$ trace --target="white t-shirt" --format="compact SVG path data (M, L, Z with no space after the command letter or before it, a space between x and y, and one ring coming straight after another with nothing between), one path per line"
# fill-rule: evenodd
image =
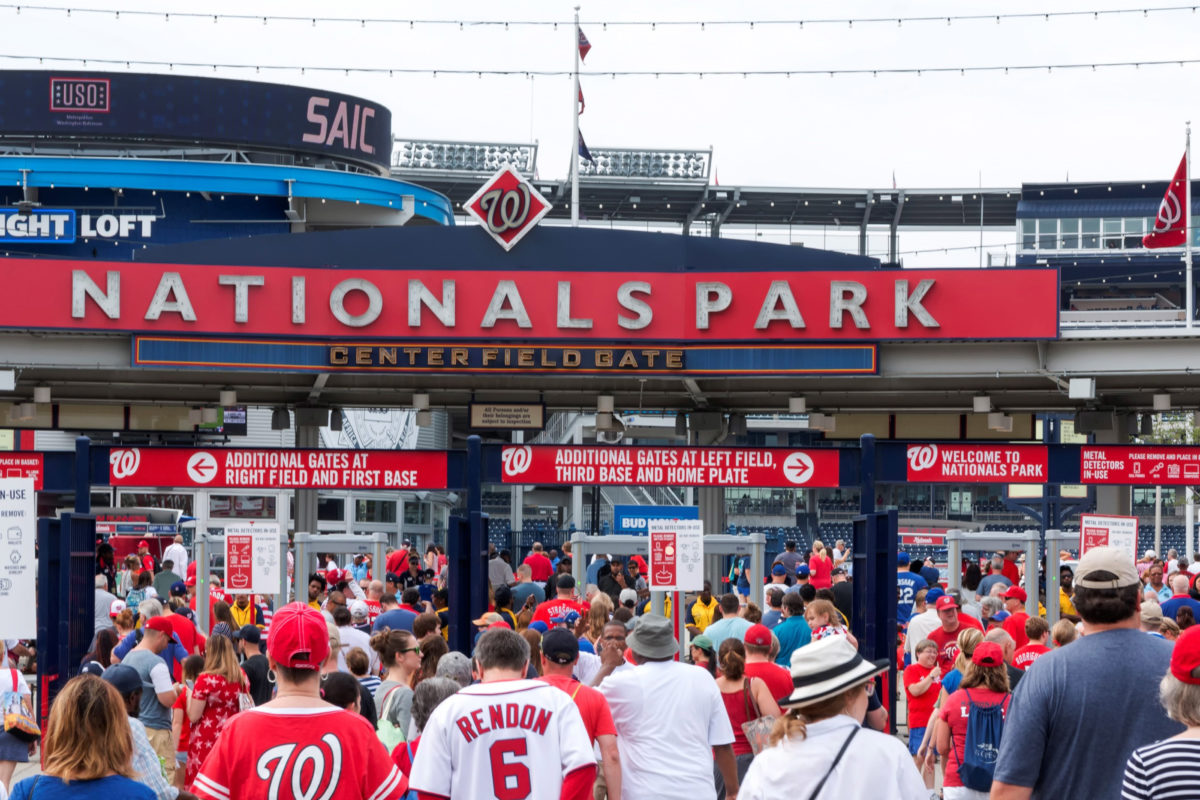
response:
M450 696L435 709L424 729L410 776L410 788L440 796L458 798L519 797L523 800L559 800L563 778L572 771L595 764L591 743L578 710L568 693L544 682L524 679L471 685Z
M354 647L360 647L365 651L369 659L368 675L378 675L380 670L379 654L370 645L371 636L351 626L338 627L341 645L338 655L338 670L349 673L345 660L346 654Z
M166 693L173 690L174 686L171 674L165 662L162 662L151 668L150 675L154 690L156 694Z
M182 544L177 543L173 543L163 550L162 561L171 560L174 566L172 571L181 576L186 576L189 557L186 550Z
M608 702L618 734L617 738L622 768L622 794L628 798L688 798L692 800L715 800L712 746L730 744L735 740L732 727L716 683L704 668L672 661L648 663L608 675L599 687Z
M915 659L915 647L922 640L928 638L928 634L942 625L935 608L930 607L924 612L909 619L905 642L905 650Z

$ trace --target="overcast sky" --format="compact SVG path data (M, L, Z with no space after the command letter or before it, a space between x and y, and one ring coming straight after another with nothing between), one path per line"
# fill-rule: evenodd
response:
M655 3L608 0L581 6L581 25L593 45L581 78L587 106L580 125L591 147L713 148L715 173L722 185L891 188L893 170L899 187L1015 187L1033 181L1169 179L1184 147L1184 124L1198 104L1200 65L1041 71L1009 74L749 77L597 77L587 71L655 70L856 69L1086 63L1198 57L1200 14L1189 11L1110 16L992 21L814 24L820 18L904 17L1134 8L1138 4L1109 0L1083 3L1011 0L980 2L721 2ZM570 70L573 44L570 26L500 28L391 24L170 19L37 11L35 4L0 8L5 56L22 55L344 67ZM571 146L571 85L569 77L436 76L221 69L178 69L174 71L303 85L357 94L390 107L396 137L539 143L540 178L565 177ZM397 18L419 13L418 19L570 21L570 2L446 2L435 4L380 2L156 2L88 0L72 7ZM602 26L603 20L682 20L808 20L807 25L671 26ZM36 68L38 63L2 58L4 68ZM134 64L134 71L168 71Z

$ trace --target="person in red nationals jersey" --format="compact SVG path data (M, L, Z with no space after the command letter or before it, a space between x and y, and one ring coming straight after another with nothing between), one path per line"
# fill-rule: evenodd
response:
M530 657L529 643L519 634L503 627L486 631L477 642L474 661L481 683L465 687L442 702L430 717L422 733L409 784L421 800L496 798L500 800L584 800L591 797L596 768L591 742L578 708L567 693L545 682L525 679Z
M576 586L574 578L568 573L557 577L557 597L538 604L533 613L532 621L541 621L548 627L552 625L555 618L565 617L567 613L573 611L586 618L591 604L574 601L573 597Z
M232 800L236 798L264 798L268 800L401 800L401 773L365 718L322 701L320 694L320 667L328 655L330 646L324 615L303 603L290 603L275 613L267 645L269 665L276 675L277 692L274 700L231 717L194 781L192 791L203 800Z

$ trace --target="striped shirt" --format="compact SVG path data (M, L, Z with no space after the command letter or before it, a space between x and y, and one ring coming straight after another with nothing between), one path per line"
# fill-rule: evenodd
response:
M1190 800L1200 797L1200 739L1168 739L1136 749L1127 762L1121 796L1126 800Z

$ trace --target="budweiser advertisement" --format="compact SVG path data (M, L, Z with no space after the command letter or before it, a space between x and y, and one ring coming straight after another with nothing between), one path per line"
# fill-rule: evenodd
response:
M907 480L915 482L991 483L997 482L1046 483L1048 478L1048 448L1041 445L991 445L912 444L907 447Z
M0 280L18 286L31 274L39 275L39 292L4 310L3 328L121 331L154 334L327 337L458 340L503 339L671 342L760 342L1003 339L1052 339L1058 336L1058 272L1052 269L855 271L622 271L618 269L579 270L363 269L163 264L13 258L0 259Z
M116 486L171 486L225 488L406 489L447 489L447 453L440 451L277 449L228 449L148 448L114 448L110 450L110 484Z
M44 461L42 453L24 452L0 453L0 478L28 478L33 480L35 492L43 489Z
M1080 476L1083 484L1161 485L1190 485L1200 483L1200 447L1097 446L1082 446L1081 451Z
M754 487L835 487L839 485L839 454L834 449L729 448L622 446L610 447L513 445L502 449L502 479L504 483L554 485L656 485Z

